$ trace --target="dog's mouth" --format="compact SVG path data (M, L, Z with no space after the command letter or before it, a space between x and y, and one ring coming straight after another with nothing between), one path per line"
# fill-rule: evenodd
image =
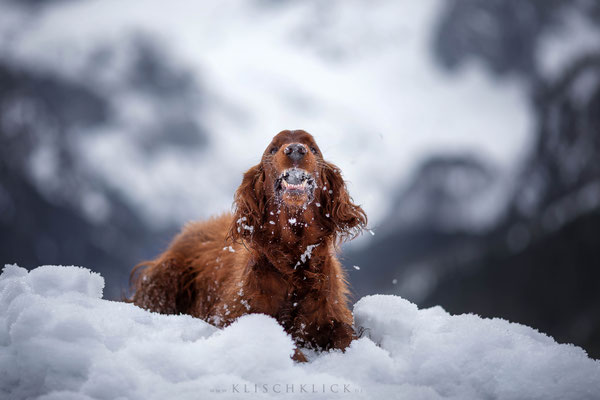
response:
M275 183L275 192L279 198L286 200L286 197L290 197L294 202L300 199L304 199L306 202L310 202L314 196L315 180L312 175L305 170L297 168L291 168L284 171L280 174Z

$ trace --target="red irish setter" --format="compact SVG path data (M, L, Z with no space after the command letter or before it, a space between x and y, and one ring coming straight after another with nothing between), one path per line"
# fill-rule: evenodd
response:
M168 314L186 313L205 320L219 327L226 326L242 315L250 313L263 313L274 317L294 339L298 347L318 349L345 349L354 337L352 326L353 318L347 304L348 289L344 271L336 257L336 251L341 240L354 238L365 227L367 220L365 212L351 200L338 167L324 160L313 137L308 132L285 130L276 135L263 154L261 162L248 170L235 194L235 212L200 222L188 223L167 250L154 260L140 264L132 273L132 283L135 291L132 300L136 305L152 311ZM304 355L296 349L294 360L305 361Z

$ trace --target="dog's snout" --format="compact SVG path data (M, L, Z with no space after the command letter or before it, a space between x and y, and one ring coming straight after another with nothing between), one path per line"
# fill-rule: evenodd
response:
M285 148L285 153L290 159L294 161L298 161L302 159L305 155L307 151L306 147L302 144L298 143L294 143L289 145Z

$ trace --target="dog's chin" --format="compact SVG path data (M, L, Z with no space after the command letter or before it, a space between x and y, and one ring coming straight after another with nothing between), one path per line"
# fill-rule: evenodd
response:
M315 179L310 173L302 169L296 168L291 168L282 172L277 179L275 183L275 189L276 198L282 203L289 207L297 208L306 206L312 202L314 198L315 184Z
M286 192L282 194L281 199L282 203L289 207L295 208L299 208L304 207L311 202L311 196L306 193L297 194L299 193L290 193Z

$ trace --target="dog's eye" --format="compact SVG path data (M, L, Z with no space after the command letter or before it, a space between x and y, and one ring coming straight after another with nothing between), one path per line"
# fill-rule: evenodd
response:
M312 153L316 155L317 153L317 149L313 146L311 146L310 149Z
M274 154L278 151L278 147L275 147L275 146L270 149L270 154Z

